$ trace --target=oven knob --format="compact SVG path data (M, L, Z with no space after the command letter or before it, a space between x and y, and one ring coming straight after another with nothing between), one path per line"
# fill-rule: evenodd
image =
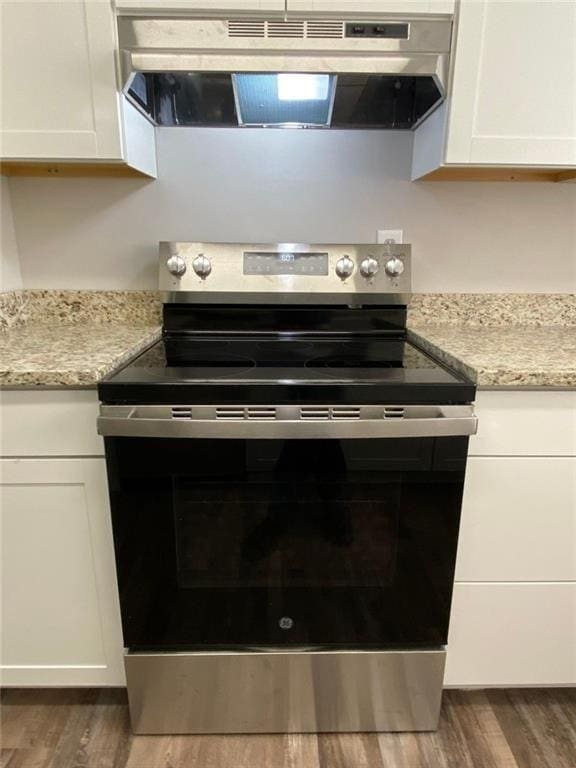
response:
M174 253L167 261L167 268L169 272L173 275L177 277L181 277L186 271L186 263L183 257L182 257Z
M360 271L363 276L367 278L371 278L375 276L379 270L379 265L378 261L371 256L369 256L361 262L360 267Z
M204 279L211 273L212 269L211 263L209 259L205 256L203 254L199 254L193 261L193 269L197 275Z
M354 263L349 256L345 255L337 261L335 268L336 274L343 280L351 276L354 270Z
M393 278L401 276L405 270L405 266L402 260L397 257L392 257L386 262L385 267L385 271L387 275Z

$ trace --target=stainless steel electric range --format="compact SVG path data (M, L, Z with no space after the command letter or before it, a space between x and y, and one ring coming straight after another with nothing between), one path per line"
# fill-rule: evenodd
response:
M468 439L476 430L473 385L407 340L406 307L410 290L410 246L347 245L162 243L160 249L160 285L164 303L162 340L98 387L102 404L98 425L105 441L131 716L136 733L223 733L427 730L436 728L440 705Z

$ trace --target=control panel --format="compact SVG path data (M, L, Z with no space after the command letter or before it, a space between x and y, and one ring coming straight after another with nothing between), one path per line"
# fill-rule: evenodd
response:
M380 22L373 23L367 22L351 22L346 24L345 29L345 37L377 38L409 40L409 23L403 22L396 23L394 22L388 22L384 23Z
M373 302L392 300L392 295L403 295L398 300L404 300L411 289L410 260L411 245L393 243L349 245L334 244L316 245L293 243L266 244L262 245L221 243L161 242L160 247L159 285L166 301L239 301L248 294L257 302L262 295L268 295L268 300L287 303L291 300L301 301L306 294L308 303L325 303L347 296L350 304L358 294L363 295L362 302Z
M273 252L249 251L243 253L243 274L248 275L264 275L268 274L281 275L328 275L329 259L329 253L297 252L287 250Z

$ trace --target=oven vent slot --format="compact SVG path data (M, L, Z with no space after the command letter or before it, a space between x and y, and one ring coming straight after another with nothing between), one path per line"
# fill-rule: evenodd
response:
M172 419L187 420L192 419L192 411L190 407L173 407L171 410Z
M400 406L396 407L392 406L384 407L383 415L385 419L402 419L405 415L405 411L404 407Z
M238 407L237 408L229 407L228 408L224 407L225 408L216 408L216 419L239 420L243 420L245 416L244 408Z
M304 420L328 420L330 417L330 409L328 408L302 407L300 410L300 418Z
M360 408L335 407L331 409L332 413L331 412L332 419L337 420L356 420L360 418Z
M238 407L221 407L216 409L216 419L221 420L276 420L276 408L272 407L250 407L246 408Z
M304 33L305 29L303 21L267 21L267 37L272 38L304 38L305 34Z
M246 416L248 419L267 420L276 420L276 409L273 407L269 407L259 408L253 407L255 408L246 408Z
M228 20L228 37L240 37L263 38L266 36L265 21L253 20Z
M308 20L306 26L306 38L317 39L343 38L344 34L344 26L343 22L337 21L312 21Z

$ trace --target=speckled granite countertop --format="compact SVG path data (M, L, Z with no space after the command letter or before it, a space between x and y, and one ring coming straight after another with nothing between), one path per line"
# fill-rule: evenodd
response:
M576 328L555 326L534 328L518 326L500 327L463 327L433 324L410 328L410 335L418 345L471 379L481 388L527 387L532 388L576 388Z
M476 382L479 387L576 388L576 296L572 294L502 294L422 294L413 296L409 312L409 332L417 344ZM103 376L120 367L160 337L160 308L157 293L150 291L21 291L0 295L0 373L0 387L63 387L94 386Z
M88 323L62 324L55 325L25 325L0 333L0 386L5 387L76 387L95 386L102 377L119 367L152 344L160 335L160 326L154 325L92 324Z
M414 296L410 306L408 324L410 336L418 345L471 379L481 388L576 388L576 294L422 294Z
M103 376L120 367L160 338L161 326L158 298L156 292L134 291L20 291L0 295L0 381L0 386L4 388L59 387L94 387Z

